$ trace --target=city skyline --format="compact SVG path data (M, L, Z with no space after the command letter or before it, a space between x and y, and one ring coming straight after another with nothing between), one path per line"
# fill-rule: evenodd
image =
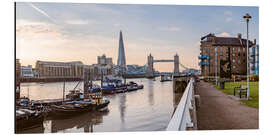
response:
M135 5L113 4L94 4L86 3L82 4L70 3L21 3L16 3L16 51L17 58L21 59L22 65L35 65L36 60L61 61L80 61L88 65L97 63L97 56L105 55L113 58L113 63L117 65L117 58L119 41L119 31L122 30L123 34L123 40L125 44L126 65L134 64L143 65L147 63L147 56L151 53L155 59L172 59L177 52L181 63L188 67L199 69L198 62L200 38L209 33L214 33L218 36L231 36L236 37L238 33L242 33L244 39L246 34L245 23L242 17L247 11L252 17L250 24L250 40L256 39L259 44L258 27L258 7L252 7L193 6L167 5ZM173 71L173 63L170 67L166 62L159 64L155 64L154 68L160 71ZM180 71L184 70L180 67Z

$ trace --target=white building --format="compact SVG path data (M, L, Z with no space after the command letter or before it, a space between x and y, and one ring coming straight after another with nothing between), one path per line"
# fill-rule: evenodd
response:
M29 66L21 66L21 77L24 78L33 78L34 77L33 68L32 70L32 65L27 65Z

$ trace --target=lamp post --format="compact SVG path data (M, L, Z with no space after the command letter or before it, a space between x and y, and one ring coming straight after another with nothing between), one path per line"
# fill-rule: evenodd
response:
M247 61L247 99L249 100L250 95L249 82L249 47L248 32L248 23L250 18L251 20L251 17L248 13L244 16L242 17L246 20L247 26L247 45L246 49Z
M216 87L218 85L217 74L217 48L215 48L215 73L216 83Z

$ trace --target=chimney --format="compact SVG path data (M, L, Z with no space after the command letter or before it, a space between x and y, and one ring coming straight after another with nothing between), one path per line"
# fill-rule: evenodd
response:
M238 33L237 35L238 39L239 39L243 38L241 37L241 33Z
M254 39L254 45L256 45L256 39Z

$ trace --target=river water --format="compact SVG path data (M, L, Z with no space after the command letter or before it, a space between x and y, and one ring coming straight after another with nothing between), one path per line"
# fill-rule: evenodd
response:
M35 128L33 128L22 131L22 133L37 133L68 132L120 132L124 131L128 132L133 131L161 131L165 130L168 124L173 113L175 107L179 101L180 95L173 94L173 86L172 82L160 82L160 78L156 78L156 81L151 79L127 79L127 81L133 81L144 85L144 89L138 90L136 91L104 96L110 100L110 104L108 106L108 112L92 112L86 113L72 117L63 119L59 118L60 119L45 118L43 125L40 125ZM21 84L21 96L25 96L30 98L31 100L48 99L58 99L63 97L63 82L58 82L56 83L25 83ZM78 82L65 82L66 90L65 94L70 90L74 88ZM83 88L83 84L81 84L77 87L82 90Z

